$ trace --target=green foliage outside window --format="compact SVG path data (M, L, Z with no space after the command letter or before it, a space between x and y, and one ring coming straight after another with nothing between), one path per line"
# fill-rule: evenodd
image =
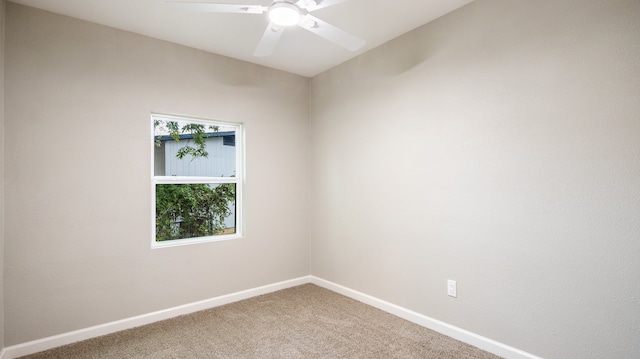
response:
M218 127L210 125L206 126L202 124L192 123L188 123L181 125L176 121L167 121L155 120L154 125L156 132L163 131L167 132L174 140L180 142L180 134L188 134L192 135L195 147L191 145L190 141L177 152L176 157L182 159L186 156L190 155L193 158L201 157L208 158L208 153L206 150L206 138L208 137L206 132L207 128L215 132L218 132ZM155 145L159 147L161 146L161 136L156 136Z
M235 184L218 184L214 185L204 184L157 184L156 189L156 241L210 236L222 233L225 229L224 219L232 213L229 204L235 202Z

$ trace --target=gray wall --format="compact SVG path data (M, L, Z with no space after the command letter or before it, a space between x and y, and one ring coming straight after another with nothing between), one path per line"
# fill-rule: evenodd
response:
M312 185L311 274L324 278L546 358L632 358L640 352L640 2L636 0L509 1L480 0L318 76L311 80ZM446 297L446 279L458 280L458 299Z
M4 345L4 258L4 245L5 241L4 228L4 121L4 39L5 17L5 0L0 0L0 353Z
M5 342L7 346L293 278L308 274L308 110L308 79L122 31L9 3L7 7L6 52L6 135ZM151 250L150 112L185 114L198 117L244 122L246 131L246 239ZM273 137L288 139L273 143Z

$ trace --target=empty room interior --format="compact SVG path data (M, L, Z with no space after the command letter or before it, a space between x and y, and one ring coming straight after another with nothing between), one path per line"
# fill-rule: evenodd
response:
M375 29L365 32L375 20L381 29L395 27L394 13L418 13L432 1L342 1L313 12L309 1L285 3L314 15L315 26L285 30L270 56L253 56L268 21L259 15L199 13L166 7L167 1L2 0L0 13L1 137L0 359L13 358L183 314L310 283L357 300L505 358L640 358L640 0L457 0L454 7L385 41ZM242 151L229 178L238 191L235 234L222 234L217 240L154 247L155 186L152 117L157 114L240 124L233 145ZM163 35L146 32L146 25L161 22L155 11L192 21L193 30L224 23L212 35L220 52L172 39L183 30L168 23L156 27ZM318 18L364 38L362 49L352 52L332 43ZM273 0L218 1L222 3L258 4L264 13ZM391 14L367 19L366 14Z

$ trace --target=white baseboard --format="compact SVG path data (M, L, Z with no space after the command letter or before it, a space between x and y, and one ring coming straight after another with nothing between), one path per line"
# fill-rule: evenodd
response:
M314 276L306 276L294 279L192 303L125 319L49 337L7 347L0 350L0 359L12 359L80 341L104 335L203 310L219 306L307 283L311 283L359 301L422 326L507 359L543 359L536 356L501 343L407 309L360 292Z
M213 298L150 313L104 324L49 337L7 347L0 354L0 359L12 359L80 341L148 324L182 315L188 314L238 301L284 289L308 283L310 282L310 278L307 276L294 279Z
M351 298L379 309L414 323L458 340L507 359L542 359L542 358L493 340L429 317L371 296L337 284L311 275L310 282L314 284Z

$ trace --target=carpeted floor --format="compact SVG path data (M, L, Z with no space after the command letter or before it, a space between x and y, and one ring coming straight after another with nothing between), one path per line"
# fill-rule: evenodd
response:
M499 357L455 340L336 293L311 284L306 284L215 308L72 344L24 357L30 359L73 358L226 358L241 359L252 358L310 358L361 358L365 359L392 358L495 359Z

